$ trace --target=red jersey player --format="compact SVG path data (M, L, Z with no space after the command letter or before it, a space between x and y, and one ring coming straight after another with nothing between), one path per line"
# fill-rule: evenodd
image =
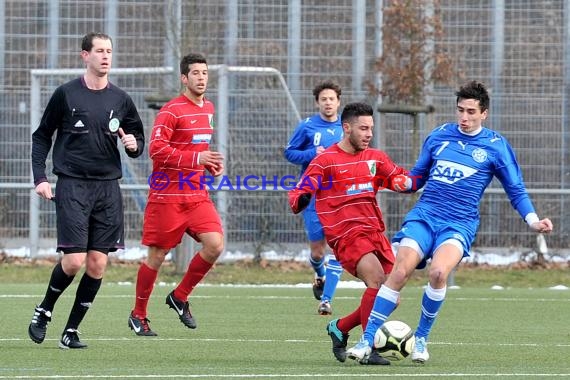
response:
M148 336L157 335L150 328L147 316L147 305L158 275L158 271L169 251L180 243L183 235L187 233L202 244L201 250L194 255L180 283L166 298L166 304L175 310L181 322L188 328L196 328L196 323L189 309L188 297L196 285L204 278L223 250L223 234L221 221L205 187L199 184L206 168L213 176L221 175L224 169L222 154L208 150L213 128L214 105L204 97L208 80L208 66L205 58L198 54L190 54L182 58L180 65L181 80L185 87L183 94L165 104L158 113L151 135L149 151L153 164L153 172L149 178L150 189L144 217L142 243L149 247L148 256L140 266L137 278L135 306L129 317L128 325L137 335Z
M345 106L341 116L344 137L339 143L330 147L312 160L299 183L289 193L289 203L294 213L300 212L309 202L312 196L316 196L316 210L323 227L327 242L345 270L362 280L367 287L356 310L344 317L331 321L326 328L333 345L332 351L337 360L344 362L346 358L346 349L349 331L359 325L365 326L373 306L378 289L385 279L385 275L391 271L394 261L394 255L389 241L384 234L385 228L381 212L377 204L376 195L379 189L403 190L406 179L406 170L396 165L385 152L368 147L373 135L373 109L365 103L350 103ZM374 353L360 363L367 364L390 364L387 360Z

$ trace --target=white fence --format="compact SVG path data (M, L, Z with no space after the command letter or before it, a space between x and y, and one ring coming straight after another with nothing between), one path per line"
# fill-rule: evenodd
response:
M300 115L282 76L278 70L266 67L210 65L210 82L207 96L212 98L216 106L216 134L213 145L227 157L226 175L231 178L248 175L259 176L298 176L298 168L287 163L283 157L282 150ZM82 73L82 69L48 70L31 70L30 99L30 128L22 136L11 134L8 139L14 150L14 160L3 160L3 170L7 173L0 184L0 245L5 247L20 244L29 246L33 256L41 248L53 248L55 236L55 222L53 205L49 202L41 202L34 193L29 169L30 133L37 127L45 104L57 86ZM257 253L271 249L286 253L306 244L300 218L290 213L285 195L279 191L213 191L212 195L224 221L228 249ZM495 184L486 194L482 207L482 222L476 245L483 247L533 247L534 235L530 233L510 206L502 189ZM165 67L150 68L114 68L111 73L111 80L129 93L137 105L148 136L156 111L149 107L149 98L169 98L172 94L173 69ZM146 201L147 178L151 171L151 165L146 153L141 160L125 160L125 172L121 185L124 191L125 203L126 237L128 241L139 244L143 212ZM541 215L552 217L559 227L566 217L563 200L570 194L569 189L533 187L530 191ZM390 236L399 226L403 216L412 204L400 196L387 193L380 197ZM391 126L386 142L401 141L400 147L405 146L407 132L393 127L407 124L406 120L387 117L386 123ZM398 148L387 144L388 153L398 156ZM564 234L554 245L564 249ZM343 104L350 100L350 94L343 94ZM422 130L428 130L431 125L421 125ZM22 130L15 124L11 130ZM18 107L25 111L25 104Z

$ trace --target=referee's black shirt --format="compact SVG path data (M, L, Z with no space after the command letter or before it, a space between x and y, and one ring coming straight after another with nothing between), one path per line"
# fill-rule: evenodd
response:
M102 90L89 90L81 77L63 84L55 90L45 110L38 128L32 135L32 168L35 185L46 180L46 160L52 144L52 136L57 129L53 152L53 173L75 178L109 180L121 178L122 174L120 155L117 145L118 132L111 132L110 127L119 125L126 134L133 134L137 141L137 152L126 151L127 155L133 158L140 156L144 148L144 129L136 107L128 94L124 91L110 83Z

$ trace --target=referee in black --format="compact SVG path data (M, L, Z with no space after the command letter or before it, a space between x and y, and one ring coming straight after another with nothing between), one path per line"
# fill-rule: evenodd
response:
M142 154L144 147L144 134L143 125L135 105L127 93L109 82L108 75L111 67L113 50L111 37L102 33L91 33L84 36L81 46L81 56L86 68L85 74L60 86L54 91L44 112L39 126L32 136L32 167L36 193L41 197L55 202L57 219L57 250L63 254L61 260L55 265L43 300L36 308L28 330L30 338L38 344L43 342L56 303L59 297L70 284L85 262L85 271L78 285L76 296L59 344L62 349L78 349L88 347L79 340L78 327L95 298L101 284L108 258L108 253L124 247L124 226L123 203L118 181L122 175L118 138L129 157L136 158ZM52 145L52 135L58 131L53 146L53 173L58 177L55 195L46 176L46 160Z

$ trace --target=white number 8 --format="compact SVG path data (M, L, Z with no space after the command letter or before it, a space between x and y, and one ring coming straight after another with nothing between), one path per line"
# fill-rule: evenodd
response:
M313 143L314 146L319 146L320 144L321 137L321 133L320 132L316 132L314 136Z

